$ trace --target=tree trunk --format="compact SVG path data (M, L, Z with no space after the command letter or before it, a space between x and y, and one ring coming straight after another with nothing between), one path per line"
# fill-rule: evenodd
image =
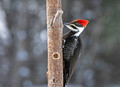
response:
M48 87L63 87L63 64L62 49L62 27L63 29L62 21L62 17L63 11L61 9L62 5L61 7L61 0L47 0L47 21L48 37L48 70L47 74L48 78Z

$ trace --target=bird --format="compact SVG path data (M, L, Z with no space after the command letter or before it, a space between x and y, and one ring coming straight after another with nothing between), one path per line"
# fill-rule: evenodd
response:
M80 35L86 27L89 22L88 20L78 19L74 20L71 22L64 25L70 30L70 31L63 36L62 42L63 46L62 44L63 54L63 74L64 78L63 76L64 81L63 83L64 87L67 87L67 85L70 80L75 68L75 66L81 54L82 48L82 42L80 36Z

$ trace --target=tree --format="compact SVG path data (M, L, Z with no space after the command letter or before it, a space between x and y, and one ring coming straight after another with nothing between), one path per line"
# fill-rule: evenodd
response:
M62 49L62 26L63 28L62 21L62 15L63 11L61 9L62 5L61 7L61 0L47 0L47 21L48 37L48 70L47 74L48 78L48 87L63 87L63 64Z

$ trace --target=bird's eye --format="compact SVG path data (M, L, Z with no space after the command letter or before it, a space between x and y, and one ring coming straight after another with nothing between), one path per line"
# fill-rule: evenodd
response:
M76 22L76 26L81 27L83 27L81 24L77 23Z
M79 23L76 23L76 25L79 25Z

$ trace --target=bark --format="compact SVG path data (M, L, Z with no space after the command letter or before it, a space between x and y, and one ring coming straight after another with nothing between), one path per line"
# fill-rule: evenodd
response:
M63 64L62 49L62 27L63 29L62 21L62 17L63 11L61 9L61 0L47 0L47 21L48 37L48 70L47 74L48 78L48 87L63 87Z

